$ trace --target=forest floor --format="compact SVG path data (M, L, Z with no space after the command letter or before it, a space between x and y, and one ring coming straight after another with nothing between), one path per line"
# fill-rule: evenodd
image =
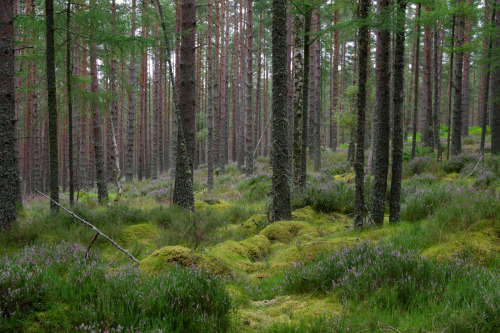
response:
M88 260L84 256L96 232L63 213L50 214L47 200L35 197L26 202L13 229L0 237L0 332L65 332L70 331L121 332L199 332L220 331L243 332L332 332L363 331L398 332L416 329L433 332L498 332L500 327L500 158L486 156L479 161L477 132L471 131L470 137L464 139L464 155L437 162L433 153L421 148L417 158L410 162L409 146L405 146L402 197L402 223L370 226L355 231L351 228L354 196L352 168L346 162L346 148L322 153L322 170L308 174L308 190L292 197L292 220L269 223L271 169L267 158L258 158L254 177L248 179L232 164L215 177L215 188L210 192L206 185L206 167L195 171L196 211L190 214L170 204L173 180L166 175L158 179L124 184L123 199L105 206L98 206L95 191L79 191L77 203L70 209L115 240L140 261L137 265L101 237L92 244ZM365 194L369 208L371 179L368 174ZM69 207L68 194L61 195L62 206Z

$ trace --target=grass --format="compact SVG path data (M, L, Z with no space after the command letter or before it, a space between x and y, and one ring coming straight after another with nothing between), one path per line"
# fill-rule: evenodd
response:
M94 191L82 192L73 210L119 243L141 261L140 265L131 264L125 256L101 238L93 244L89 260L84 260L86 249L95 233L63 213L51 214L45 200L36 198L26 203L12 229L0 235L0 332L132 331L205 332L333 332L410 330L464 332L495 332L499 330L500 248L498 241L500 234L500 159L486 156L479 163L476 154L480 133L472 129L470 137L464 142L465 154L439 163L428 149L418 149L416 159L403 162L402 223L351 230L355 183L352 168L346 161L346 148L334 153L328 149L322 153L322 170L309 173L307 191L292 196L293 210L291 221L270 223L268 211L270 207L271 171L268 158L258 158L254 178L247 179L232 164L216 176L214 190L207 190L205 168L195 171L196 211L191 213L170 205L172 179L165 174L159 180L125 183L122 202L99 207ZM371 176L366 175L365 198L369 208ZM67 194L61 194L62 204L68 206ZM409 158L411 146L405 146L404 155Z

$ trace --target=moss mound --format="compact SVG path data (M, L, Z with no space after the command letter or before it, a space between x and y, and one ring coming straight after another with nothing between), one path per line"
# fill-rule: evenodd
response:
M207 199L207 200L195 202L195 208L200 210L209 209L214 210L212 211L220 212L229 210L232 206L229 202L222 199Z
M477 231L473 231L453 234L445 241L430 247L421 253L423 256L429 258L439 260L451 259L457 256L463 256L473 260L474 261L483 264L491 257L500 253L500 249L499 234L492 225Z
M191 250L185 247L179 246L167 246L156 251L141 261L141 270L148 274L156 273L169 268L175 265L186 266L199 266L200 262L200 258Z
M249 236L257 234L265 224L267 221L267 216L264 214L256 214L247 219L246 221L241 224L241 229L244 235Z
M258 260L268 254L271 248L271 243L267 237L262 235L256 235L245 240L238 243L245 248L247 253L250 258L254 260Z
M302 208L295 210L292 212L292 216L293 220L306 221L311 221L315 220L315 218L316 212L312 206L307 206Z
M133 245L138 242L149 242L161 237L160 229L156 226L152 224L138 224L136 225L130 226L126 228L122 231L121 237L125 245L128 246Z
M343 182L353 181L355 174L353 173L347 173L345 174L339 175L335 175L334 178L335 179L338 181L345 181Z
M276 222L270 225L260 232L270 240L280 241L281 242L286 243L290 242L293 238L297 236L298 233L308 225L304 222L290 221L279 221L281 222Z

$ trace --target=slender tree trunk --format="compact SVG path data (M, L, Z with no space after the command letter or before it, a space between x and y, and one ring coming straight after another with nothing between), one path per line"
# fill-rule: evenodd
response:
M421 115L422 143L428 147L433 147L432 141L433 143L432 108L432 37L432 30L430 24L426 23L424 30L423 75L422 103L421 107L422 111ZM430 9L427 5L426 9L426 13L430 13ZM426 15L427 18L430 15Z
M193 89L195 82L195 43L196 21L196 4L195 0L181 0L181 32L180 64L179 107L179 136L177 142L177 157L175 173L175 180L173 202L177 205L181 206L189 210L194 210L193 177L193 162L195 143L195 90Z
M309 89L310 67L310 35L311 27L312 9L308 7L305 12L304 37L304 63L302 93L302 114L301 153L300 161L301 165L299 179L299 189L303 191L306 187L307 166L308 122L308 111Z
M357 101L357 110L358 114L356 132L356 152L354 168L355 172L355 186L354 227L358 228L364 225L365 214L364 185L364 157L365 123L366 95L368 58L369 40L369 28L366 23L360 26L357 36L359 45L359 56L358 60L359 64ZM358 9L357 18L361 20L367 20L370 4L370 0L361 0Z
M318 172L321 168L321 118L322 114L321 101L321 52L320 36L319 33L321 29L320 22L320 16L317 10L314 14L315 18L315 26L316 35L315 39L314 56L314 96L311 96L314 107L313 131L312 144L313 150L314 170Z
M300 177L302 166L302 125L303 119L302 115L303 107L303 81L304 77L303 70L303 60L304 62L303 46L304 16L301 14L296 14L294 18L294 28L295 32L294 45L295 43L294 52L294 120L293 124L294 128L293 133L293 181L295 190L300 190Z
M272 154L273 152L272 161L273 173L272 177L273 191L273 209L272 216L274 221L291 219L290 192L288 175L290 166L288 140L289 139L286 105L287 88L286 25L286 0L273 0L272 35L272 69L273 99L272 103L273 111L273 131L272 137L273 143Z
M453 83L454 88L453 123L451 143L451 155L455 156L460 154L462 150L461 144L462 134L462 85L464 52L460 48L462 47L464 40L464 29L465 25L464 18L460 15L458 15L456 25L455 46L457 48L454 74ZM464 0L457 0L457 6L462 6Z
M159 50L156 44L154 49L153 90L153 122L151 140L152 144L151 165L151 179L158 179L158 138L159 134L158 127L160 111L160 93L161 95L160 86L160 57ZM159 36L158 24L155 20L154 31L155 39Z
M101 205L108 201L108 193L106 171L104 161L103 145L101 123L100 103L97 95L99 91L98 83L97 60L97 45L95 40L92 40L90 44L90 66L92 102L93 116L93 139L95 159L96 178L98 193L98 200ZM95 28L93 28L92 34Z
M492 104L492 110L491 143L491 151L492 155L496 155L500 154L500 65L497 60L492 68L492 87L491 96L493 97L491 102ZM491 36L495 36L493 47L494 53L494 59L500 59L500 38L498 34ZM496 31L500 31L500 10L498 10L499 2L500 1L496 0L496 6L497 8L495 18L495 23Z
M68 147L69 169L69 195L70 205L72 206L74 202L74 180L73 157L73 112L71 84L71 77L73 69L72 67L71 48L71 36L70 32L71 26L70 27L71 17L71 3L69 0L67 3L67 18L66 24L67 30L66 39L66 87L68 115Z
M54 25L54 11L53 0L46 0L45 4L46 10L46 60L48 104L49 132L50 186L50 196L52 200L50 204L51 210L57 212L59 208L56 203L59 203L59 190L58 181L59 177L58 154L58 144L57 139L58 135L57 116L56 86L55 65Z
M415 60L415 67L414 92L414 97L413 95L414 101L413 115L412 132L412 147L411 158L414 159L416 154L417 133L417 129L418 103L419 81L419 71L420 65L419 67L420 49L420 25L418 22L420 16L421 8L420 2L418 5L416 17L417 25L416 29Z
M455 53L454 48L454 41L451 42L452 48L450 56L449 68L448 83L448 90L447 113L448 116L447 121L447 128L448 126L447 135L447 159L449 159L450 151L450 144L451 122L452 97L453 92L452 91L452 80L454 61L454 57ZM452 21L452 29L451 36L455 37L455 24L456 18L453 14Z
M461 114L462 118L462 126L461 133L462 131L462 136L467 137L469 134L469 120L470 98L470 73L471 51L465 51L464 54L463 72L462 93L462 110ZM471 28L472 22L469 14L465 20L464 39L464 44L469 44L471 41ZM470 0L466 2L470 4Z
M14 37L14 0L3 0L0 9L0 72L2 79L0 82L0 153L2 157L0 160L0 189L0 230L7 230L16 219L17 215L16 208L21 191L20 186L18 157L20 156L16 150L16 136L15 91L15 66ZM47 30L52 30L53 37L53 18L47 24ZM48 14L53 15L53 6L49 5L47 9ZM58 198L58 192L54 197Z
M247 50L246 85L246 113L245 128L246 126L245 134L246 156L246 164L245 168L246 172L246 177L253 177L253 151L254 147L253 143L253 100L252 96L253 90L253 0L247 0L247 27L246 32L247 36Z
M132 0L132 11L131 34L131 46L129 75L128 88L128 104L127 127L127 138L126 159L125 166L126 180L130 182L133 180L134 172L134 141L135 133L136 111L136 99L135 95L136 91L135 86L136 82L135 65L135 40L136 20L136 0Z
M391 194L389 203L390 211L390 215L389 219L391 223L400 221L401 205L401 192L402 174L403 152L403 119L405 62L405 21L407 0L398 0L396 6L397 6L396 21L395 46L393 68L394 75L393 82L393 120L392 163ZM436 83L435 89L438 87Z
M208 19L207 28L207 88L208 92L207 103L207 112L208 116L207 120L208 134L208 144L207 148L208 160L208 166L207 181L209 189L213 189L214 183L214 146L213 123L213 84L212 61L213 52L212 51L212 0L207 0L207 21Z
M331 78L331 92L330 121L330 147L332 151L336 151L337 143L337 123L335 117L335 115L337 112L339 96L338 85L338 81L339 53L339 31L334 29L333 54L333 66ZM337 8L334 12L334 25L337 25L339 22L339 11Z
M244 26L243 13L243 0L240 0L239 9L240 7L240 25L241 29L240 38L240 90L239 127L238 131L240 140L239 139L238 158L238 169L241 171L245 162L245 120L245 88L244 90L245 85L246 61L245 61L247 52L246 51L245 30Z
M257 71L256 94L255 111L254 138L254 151L257 155L260 155L259 151L260 141L261 114L261 86L262 64L262 22L262 13L259 20L259 43L257 55ZM287 100L287 106L289 103Z
M372 197L371 218L376 225L383 225L387 184L387 178L389 162L389 143L390 103L390 31L379 29L377 33L376 70L376 97L377 101L374 113L373 163L374 175L374 183L372 191ZM390 0L378 0L378 15L385 20L389 12Z
M440 84L439 77L439 62L438 55L439 41L438 26L437 23L434 29L434 54L433 59L434 75L433 98L434 96L433 111L434 133L434 146L437 151L437 161L440 161L442 157L442 149L440 139L440 117L441 111L439 95L439 88Z

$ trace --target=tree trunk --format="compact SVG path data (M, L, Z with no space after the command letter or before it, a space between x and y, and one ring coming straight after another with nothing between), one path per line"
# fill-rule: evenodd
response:
M0 230L7 230L16 219L17 215L16 208L21 193L19 175L18 152L16 152L16 126L17 126L15 110L15 63L14 40L14 0L4 0L0 9L0 53L1 57L0 66L0 74L2 78L0 81L0 153L2 157L0 161ZM53 16L53 7L51 3L46 13ZM53 18L50 26L46 25L48 30L52 29L52 37L53 35Z
M212 51L212 0L207 0L207 21L208 19L207 28L207 87L208 93L207 112L208 116L207 120L208 134L208 147L207 145L208 153L208 163L207 182L209 189L213 189L214 183L214 146L213 123L213 84L212 61L213 52Z
M374 112L374 127L373 150L374 162L373 160L374 179L374 183L372 191L372 197L371 218L376 225L383 225L387 184L387 178L389 162L389 154L390 92L390 31L379 29L377 33L376 68L376 106ZM390 0L378 0L378 15L383 19L387 17L390 3Z
M447 120L447 159L449 159L450 149L450 144L451 122L452 97L453 92L452 91L452 80L454 60L454 54L455 54L453 46L455 45L453 39L451 43L452 47L450 57L449 68L448 83L448 87L447 112L448 117ZM452 29L451 36L455 37L455 22L456 18L454 14L452 17Z
M98 193L98 200L101 205L108 202L108 193L106 171L104 161L104 155L103 151L101 121L100 103L97 95L99 91L98 82L97 59L97 45L95 40L92 40L90 44L90 66L92 102L93 116L93 139L95 159L96 178ZM91 29L93 34L95 28Z
M51 201L50 205L52 211L58 211L59 194L58 177L59 179L58 154L58 138L56 89L55 60L54 29L54 11L53 0L46 0L45 4L46 8L46 60L48 104L49 130L49 141L50 187L50 197L54 202Z
M422 124L421 129L422 134L421 139L423 144L428 147L433 147L432 105L432 34L432 30L430 24L426 23L424 30L423 74L422 100L421 111ZM426 6L426 13L430 13L430 8ZM429 18L427 14L425 18Z
M180 71L179 76L180 80L179 89L179 136L177 142L177 157L175 173L175 180L173 202L178 205L190 210L194 210L193 177L193 162L195 143L195 89L193 89L195 82L195 43L196 21L196 4L195 0L181 0L181 26Z
M339 48L339 32L337 29L334 31L333 52L333 67L331 77L331 94L330 117L330 147L332 151L336 151L337 145L337 122L335 116L337 112L339 96L338 86ZM337 8L334 12L334 25L337 25L339 22L339 11Z
M136 0L132 0L131 46L129 75L128 100L127 132L127 138L126 159L125 166L126 180L130 182L133 180L134 172L134 140L135 134L136 112L135 83L136 85L135 62L135 45L136 15Z
M356 132L356 152L354 168L355 172L355 195L354 218L354 227L357 228L363 226L365 214L364 185L364 150L365 128L366 91L367 81L367 76L369 40L369 28L367 24L362 24L359 29L357 35L359 46L359 54L358 63L359 67L358 80L357 109L358 114ZM370 0L361 0L358 9L357 18L361 20L367 21L370 4Z
M70 205L72 206L74 202L74 180L73 157L73 107L72 102L71 79L72 72L71 43L70 25L71 19L71 3L69 0L67 3L67 18L66 24L67 30L66 39L66 87L68 115L68 147L69 169L69 195Z
M294 28L295 32L294 45L294 99L293 106L294 104L293 139L293 181L295 189L296 190L300 189L302 151L302 125L303 119L302 115L303 107L303 81L304 77L303 70L303 60L304 62L303 46L304 16L299 13L294 16Z
M492 87L491 96L493 97L491 101L492 105L491 109L492 111L491 142L491 151L492 155L500 154L500 64L497 60L492 69ZM493 46L495 60L500 58L500 36L496 34ZM500 27L500 10L496 9L495 22L496 31L499 31ZM500 1L496 0L496 6L498 7Z
M439 56L438 52L439 46L439 41L438 24L434 29L434 57L433 55L434 79L433 93L434 101L433 105L434 139L434 147L437 151L437 161L440 161L442 157L442 149L440 139L440 116L441 112L439 91L440 81L439 79L440 75Z
M286 0L273 0L272 33L272 84L273 98L272 105L273 120L272 124L273 128L272 136L273 142L272 155L272 161L273 173L272 177L273 191L273 209L272 216L274 221L291 219L290 192L288 175L290 166L288 140L289 138L286 106L287 86L287 61L286 52L287 48L286 39Z
M393 120L392 163L391 194L389 203L390 211L390 215L389 219L391 223L400 221L401 203L402 164L403 162L403 117L404 95L405 54L405 21L407 0L398 0L397 3L395 43L393 70L394 74L393 83ZM437 34L437 29L435 29L435 37ZM437 84L435 84L435 89L437 88Z
M252 81L253 77L253 7L253 0L247 0L247 25L246 29L247 39L247 52L246 83L246 114L245 127L246 161L245 167L246 173L246 177L253 177L253 148L254 150L253 141L253 100L252 95L253 89L253 85Z
M418 103L419 81L419 71L420 65L419 67L420 43L420 25L418 22L420 15L421 9L421 5L419 2L416 15L416 31L415 54L415 58L414 62L415 66L414 89L414 96L413 94L414 102L413 114L412 125L412 147L411 158L414 159L416 154L417 130Z
M464 40L464 30L465 24L464 19L461 15L457 15L456 24L455 46L458 50L456 53L456 60L454 66L454 84L453 82L454 89L453 122L451 144L451 155L456 156L460 154L462 150L461 144L462 132L462 84L464 52L460 48L462 47ZM457 6L459 7L463 5L463 0L457 0Z
M467 137L469 134L469 119L470 97L470 73L471 51L465 51L464 54L463 72L462 93L462 131L462 136ZM465 45L471 43L471 26L472 24L470 15L467 15L467 18L465 19L464 40ZM470 4L470 0L466 1Z

